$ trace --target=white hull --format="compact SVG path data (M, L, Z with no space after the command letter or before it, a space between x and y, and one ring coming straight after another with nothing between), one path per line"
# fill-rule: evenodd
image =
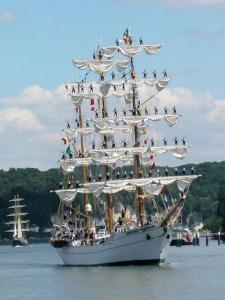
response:
M61 248L56 248L61 258L65 265L82 266L107 265L141 264L156 264L164 261L166 257L167 248L170 242L170 233L165 230L161 227L156 227L144 226L132 231L117 234L116 238L102 244L90 246L73 246L72 242Z

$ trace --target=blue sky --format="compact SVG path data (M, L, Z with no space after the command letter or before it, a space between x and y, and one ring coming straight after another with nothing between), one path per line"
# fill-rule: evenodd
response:
M0 151L1 159L0 168L19 167L37 167L41 169L56 167L56 159L60 150L55 133L61 129L69 113L69 107L62 85L66 82L77 78L78 73L71 64L71 59L90 57L97 45L99 35L102 45L112 45L117 37L121 37L128 23L135 41L142 35L145 43L162 43L163 47L160 53L150 60L149 70L156 69L160 71L166 67L172 79L169 89L158 96L158 100L163 105L169 102L177 104L183 109L184 119L179 125L187 136L193 147L187 161L195 162L224 160L225 135L224 130L225 96L224 78L225 72L225 4L220 0L186 0L181 3L177 0L149 0L75 1L39 0L35 1L25 0L0 2L0 34L1 38L0 59L0 132L1 142ZM145 60L141 58L139 66L145 68Z

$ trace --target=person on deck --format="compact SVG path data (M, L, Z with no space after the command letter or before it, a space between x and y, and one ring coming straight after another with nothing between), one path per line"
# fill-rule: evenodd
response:
M164 78L167 78L167 73L166 69L164 69L163 74Z
M114 108L113 112L114 110L114 116L117 117L118 116L118 112L116 108Z
M164 114L167 115L168 114L168 110L166 106L164 108Z
M146 106L145 109L145 115L148 115L148 110Z
M145 69L143 72L143 75L144 79L147 79L147 73Z
M177 113L176 107L174 105L173 107L173 114L176 115Z

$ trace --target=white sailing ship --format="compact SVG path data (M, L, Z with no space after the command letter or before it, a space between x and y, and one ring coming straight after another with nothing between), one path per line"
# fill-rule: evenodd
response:
M65 145L65 150L60 161L60 166L65 175L65 179L60 189L54 191L60 198L59 214L54 226L50 242L57 250L65 265L101 265L144 264L159 263L165 260L168 246L171 239L171 227L179 216L185 201L191 182L198 177L192 170L187 175L184 169L180 175L176 169L172 176L166 168L161 175L155 161L159 154L168 153L181 160L185 157L189 147L183 139L181 145L175 137L175 144L169 146L165 138L163 145L157 145L150 130L149 124L158 121L163 121L170 126L174 126L181 115L177 113L176 107L171 108L171 112L165 107L161 115L157 106L151 106L154 96L166 87L170 80L165 69L162 78L158 79L155 70L152 78L148 78L147 72L143 71L143 79L138 79L134 65L134 57L142 52L151 56L160 51L161 45L145 45L141 37L138 44L134 45L128 29L123 35L123 41L117 40L114 47L98 47L91 60L73 60L73 65L81 71L87 69L83 80L65 84L66 91L71 98L75 112L75 125L74 129L68 122L62 139ZM92 217L92 207L95 202L99 202L105 211L100 228ZM177 186L177 197L169 197L168 192L169 186ZM92 72L97 73L99 79L87 82L87 76ZM77 204L81 194L83 199L82 209ZM115 55L127 57L125 59L115 60ZM125 203L125 198L132 204L128 207ZM81 181L79 177L79 170L81 170ZM113 68L117 70L118 74L114 72ZM112 70L111 75L106 74Z
M14 212L6 216L14 218L13 219L13 220L6 223L8 225L13 225L13 229L7 230L7 232L11 232L13 233L12 246L23 246L27 244L28 242L26 238L24 233L29 231L29 229L27 226L29 222L29 220L24 220L21 218L29 213L22 212L21 209L27 205L21 205L21 201L25 200L17 195L12 200L9 200L9 202L13 202L13 205L9 207L10 211L12 209L13 211Z

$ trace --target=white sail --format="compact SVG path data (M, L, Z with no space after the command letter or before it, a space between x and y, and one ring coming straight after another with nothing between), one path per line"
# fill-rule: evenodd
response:
M23 236L22 233L21 222L20 214L17 218L17 227L18 225L17 230L17 236L20 240Z
M130 133L132 132L132 128L129 126L119 126L115 127L109 126L105 123L103 126L100 126L100 124L97 120L95 123L95 127L93 128L84 128L70 129L66 129L62 131L65 133L66 137L69 141L73 140L79 135L85 136L89 136L91 134L95 133L99 134L103 136L110 136L116 133L117 132Z
M151 98L165 88L169 84L170 80L171 79L167 78L163 79L152 79L118 80L120 81L110 80L106 81L97 83L83 83L82 87L83 91L78 91L78 87L75 92L68 93L70 94L72 102L78 108L83 102L83 100L89 100L96 97L120 97L118 98L124 97L125 101L129 103L132 99L132 89L135 85L137 95L138 93L142 94L143 102ZM146 93L147 98L143 98ZM90 92L90 85L92 88Z
M13 229L9 230L4 231L6 232L13 232L13 234L14 232L13 237L18 237L17 233L18 232ZM27 228L21 228L21 232L28 232L31 231Z
M83 165L88 166L93 164L102 165L114 165L120 162L124 162L127 165L131 165L134 159L134 155L139 155L141 159L141 163L144 165L151 165L153 159L151 154L157 155L162 154L169 152L175 157L179 159L184 159L187 154L188 148L191 146L172 146L152 147L147 147L115 148L109 149L91 150L87 150L87 154L91 155L88 157L81 158L61 159L60 161L60 165L63 170L67 173L73 172L76 167Z
M30 222L29 220L21 220L20 223L22 224L26 224ZM16 221L10 221L6 223L8 225L12 224L16 224L18 222Z
M15 219L14 225L14 229L12 230L13 234L14 239L17 235L17 230L18 226L17 223L17 219Z
M124 154L130 155L128 154L135 155L143 155L147 153L160 154L170 152L176 157L181 159L184 158L187 153L188 149L191 146L163 146L159 147L153 146L154 147L149 146L147 147L129 147L123 148L125 147L117 148L105 149L93 150L89 150L88 153L90 153L91 157L101 157L105 155L115 156L118 155L126 155Z
M111 58L113 57L119 52L124 55L128 57L133 57L143 50L145 51L145 53L150 55L155 54L159 51L162 46L158 44L156 45L135 45L119 46L103 47L99 48L103 51L103 53L106 57Z
M60 200L67 204L71 204L74 200L77 194L78 193L85 194L83 193L89 194L93 193L94 194L100 191L107 194L112 194L117 193L123 190L129 191L135 191L134 188L139 187L143 188L145 192L146 192L150 195L159 195L161 191L164 186L168 186L174 183L176 183L179 190L183 192L187 189L193 180L199 177L199 175L184 175L180 176L157 177L145 178L137 178L117 180L111 180L104 182L92 182L83 184L84 188L72 189L56 190L55 193L59 196Z
M27 213L16 212L16 213L9 214L7 215L8 217L15 216L23 216L29 214Z
M16 198L9 200L9 202L19 202L25 200L22 198Z
M67 205L71 204L73 201L77 193L77 190L75 189L65 189L61 190L55 190L54 192L59 196L60 200L66 204Z
M91 119L91 121L96 122L102 122L111 124L115 124L119 122L123 122L131 126L140 126L148 122L149 121L157 121L164 120L168 126L173 126L182 115L181 114L175 115L168 115L170 114L164 115L160 115L156 114L158 115L149 115L135 116L125 117L105 118L98 118L97 120L93 119Z
M108 72L114 67L116 67L118 71L121 71L127 68L129 61L125 60L118 61L100 60L72 60L73 63L76 68L83 70L87 68L88 68L92 71L97 73L100 74Z
M93 184L96 188L96 186L101 187L111 187L111 188L115 187L121 188L121 191L125 186L142 187L143 189L147 188L148 193L150 191L148 186L155 185L170 185L174 183L177 183L179 189L181 190L185 188L190 185L191 182L199 176L197 175L187 175L185 176L179 176L157 177L145 178L118 180L111 180L107 181L103 184L102 182L89 183L85 183L84 186L87 190L91 191Z
M16 205L8 207L9 209L13 208L11 209L17 208L21 208L27 206L25 205Z

